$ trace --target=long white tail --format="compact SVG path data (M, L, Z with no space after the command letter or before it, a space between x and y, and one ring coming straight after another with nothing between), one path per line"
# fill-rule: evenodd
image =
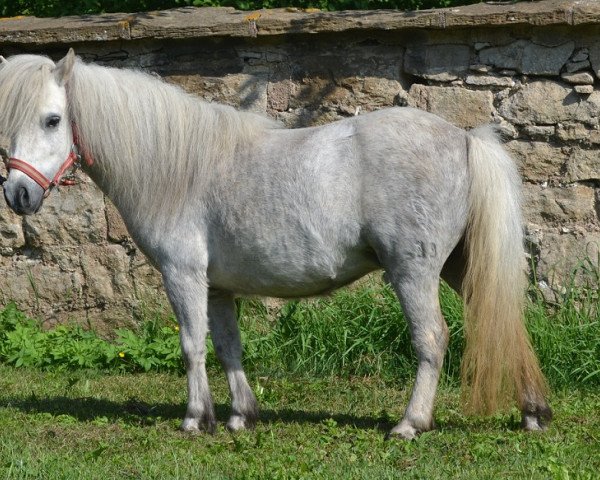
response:
M466 245L468 262L463 285L465 304L465 334L466 344L462 365L462 380L465 387L467 410L488 414L515 404L515 398L522 409L532 402L543 405L547 390L547 384L529 340L523 321L523 308L527 282L521 209L521 181L514 163L498 141L491 127L483 127L468 133L468 158L471 181L469 218L466 236Z

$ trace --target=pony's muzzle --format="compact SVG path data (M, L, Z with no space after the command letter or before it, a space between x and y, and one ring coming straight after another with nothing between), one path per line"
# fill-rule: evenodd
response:
M44 190L36 184L28 185L20 182L12 186L8 180L4 186L4 197L9 207L16 213L20 215L26 215L38 213L42 205L44 197Z

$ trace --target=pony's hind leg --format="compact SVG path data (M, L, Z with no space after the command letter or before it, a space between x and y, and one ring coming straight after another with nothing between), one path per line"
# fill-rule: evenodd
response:
M408 272L397 277L386 275L393 285L402 305L410 330L412 343L417 356L418 364L415 381L409 402L401 422L392 429L389 436L397 436L406 439L413 439L420 433L434 428L433 414L435 397L443 361L448 342L448 329L440 310L438 294L439 286L439 274L428 272Z
M213 403L209 388L205 365L206 349L206 335L208 330L207 313L207 304L208 290L204 276L197 271L183 272L184 269L175 267L162 267L163 280L166 291L180 326L180 340L183 358L186 369L188 389L188 402L186 414L181 425L182 431L197 431L202 428L211 433L216 429L216 420Z
M216 354L226 374L230 390L232 402L232 413L226 426L231 432L253 427L258 417L258 406L254 395L247 381L241 362L242 348L235 310L234 296L228 292L210 290L209 294L208 313L210 330Z

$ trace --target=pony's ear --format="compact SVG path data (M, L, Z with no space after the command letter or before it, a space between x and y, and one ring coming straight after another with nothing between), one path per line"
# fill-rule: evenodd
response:
M74 50L70 48L66 56L57 63L53 71L56 80L59 85L64 86L69 80L71 76L75 62L75 55Z
M7 63L9 62L4 58L4 57L0 55L0 68L6 64Z

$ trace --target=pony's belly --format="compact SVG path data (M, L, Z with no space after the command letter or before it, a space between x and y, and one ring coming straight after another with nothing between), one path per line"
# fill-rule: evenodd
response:
M365 255L357 257L353 255L337 266L327 266L311 264L284 263L267 265L254 262L239 262L236 268L230 265L229 268L221 268L217 265L210 265L208 273L208 280L211 287L230 291L243 295L254 295L287 298L312 296L326 293L348 284L381 267L375 259Z

